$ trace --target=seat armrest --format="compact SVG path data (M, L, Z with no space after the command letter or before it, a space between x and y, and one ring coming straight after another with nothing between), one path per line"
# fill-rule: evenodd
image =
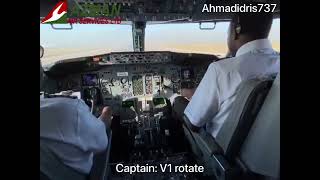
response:
M211 156L213 154L222 154L223 152L219 145L217 143L211 135L209 134L202 128L199 132L200 133L191 132L195 139L200 149L201 149Z
M220 154L223 152L221 148L217 143L212 136L205 131L204 128L201 128L196 132L190 129L190 127L185 124L184 126L183 126L188 133L196 144L197 144L198 148L201 149L202 152L207 154L211 156L213 154Z

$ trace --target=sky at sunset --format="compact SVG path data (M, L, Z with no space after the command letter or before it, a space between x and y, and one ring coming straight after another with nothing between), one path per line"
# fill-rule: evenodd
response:
M40 24L40 43L45 49L45 53L43 58L44 64L53 62L59 60L84 56L88 56L119 51L133 51L132 40L131 25L97 25L91 24L79 25L74 25L72 30L53 30L49 24ZM227 47L226 43L227 39L227 32L229 23L225 22L217 23L215 30L200 30L198 23L178 24L147 25L145 32L145 51L164 51L187 52L223 55L227 52ZM270 33L269 38L272 42L273 48L280 52L280 19L275 19Z

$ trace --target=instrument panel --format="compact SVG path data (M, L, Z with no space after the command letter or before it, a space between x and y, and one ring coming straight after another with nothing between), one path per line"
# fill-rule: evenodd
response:
M59 85L62 90L67 90L82 91L88 88L97 87L100 91L104 106L105 105L111 105L116 107L120 105L121 102L127 99L135 97L141 99L149 99L156 96L162 96L168 98L175 94L180 94L181 86L182 83L187 83L198 84L203 76L204 72L201 68L190 67L188 68L170 64L169 65L163 64L151 64L149 65L119 65L109 66L97 71L82 73L71 75L64 79Z
M88 90L88 89L95 88L95 94L99 95L99 101L101 102L101 106L112 106L115 114L120 114L122 102L128 99L137 98L139 102L143 102L139 110L143 111L144 107L155 97L164 97L168 99L181 93L181 88L195 88L200 82L208 66L214 60L208 61L209 56L204 56L207 58L202 61L194 59L187 64L183 59L193 56L189 55L183 56L180 54L177 55L180 59L179 63L174 61L174 56L169 52L157 53L116 53L103 56L101 62L99 62L101 66L96 70L85 70L82 72L68 74L61 79L57 80L58 86L58 91L65 91L67 90L80 91L84 100ZM196 64L190 63L191 62L197 62Z

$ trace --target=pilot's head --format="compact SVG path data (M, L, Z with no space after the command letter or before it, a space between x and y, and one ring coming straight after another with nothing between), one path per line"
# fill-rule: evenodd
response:
M259 39L267 38L269 34L271 27L273 19L272 14L270 13L266 13L262 12L260 13L239 13L235 14L230 23L228 33L228 47L230 52L234 55L241 46L246 43L254 40Z

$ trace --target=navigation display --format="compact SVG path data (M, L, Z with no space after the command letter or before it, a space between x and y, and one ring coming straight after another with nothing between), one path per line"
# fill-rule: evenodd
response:
M97 74L84 74L86 75L82 75L82 85L85 86L97 86L98 84L98 78Z

